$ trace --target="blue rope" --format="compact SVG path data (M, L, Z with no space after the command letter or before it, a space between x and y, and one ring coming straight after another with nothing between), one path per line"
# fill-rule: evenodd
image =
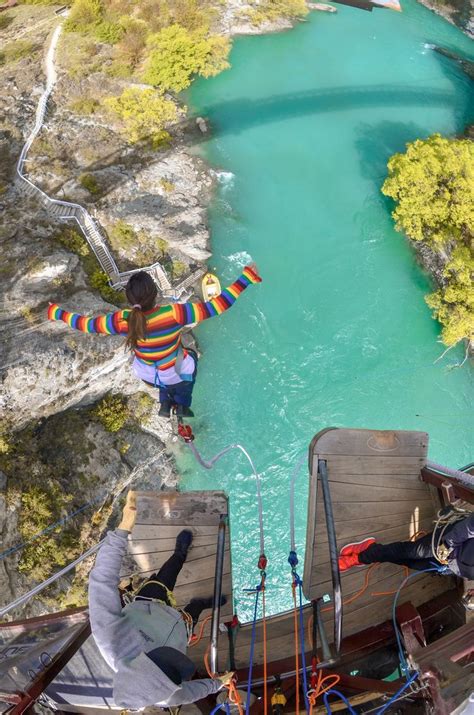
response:
M248 680L247 687L246 710L246 715L249 715L250 708L251 692L251 686L253 666L254 650L255 643L256 637L256 624L257 616L258 600L261 587L262 586L258 586L256 590L254 613L252 628L251 644L250 651L249 661Z
M305 654L304 625L303 607L302 598L302 582L298 574L294 572L295 582L298 586L299 590L299 610L300 632L301 654L303 674L304 699L307 712L309 712L310 708L309 702L307 694L308 693L307 672Z
M357 713L352 707L350 703L344 695L335 689L331 689L323 694L323 698L326 711L329 715L331 715L332 711L328 699L329 695L332 694L338 696L346 705L349 711L350 715L357 715Z
M433 571L441 572L445 569L441 567L435 566L433 567L413 572L406 576L398 588L394 598L392 609L392 615L393 625L396 637L402 671L407 680L410 678L409 672L410 668L404 654L401 638L396 619L396 609L398 598L402 589L410 579L424 572L435 572Z
M102 497L98 497L84 505L75 511L42 530L33 536L28 540L10 548L0 553L0 560L2 560L24 548L41 536L46 534L65 523L95 503L96 503L102 499Z
M377 711L376 715L382 715L390 706L406 689L418 676L418 672L416 672L406 682L392 697L381 709Z

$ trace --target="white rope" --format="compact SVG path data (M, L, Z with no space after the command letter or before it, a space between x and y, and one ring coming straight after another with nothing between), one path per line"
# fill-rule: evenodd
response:
M297 462L293 470L290 481L290 545L291 551L296 552L295 529L295 489L296 479L301 469L307 458L307 453L305 452Z
M258 515L259 519L260 549L260 555L265 554L264 543L263 511L261 491L261 480L252 459L244 447L239 444L231 444L225 448L209 460L204 460L192 441L187 441L186 443L193 453L200 465L209 470L212 469L216 462L232 449L239 449L246 457L252 469L256 482Z

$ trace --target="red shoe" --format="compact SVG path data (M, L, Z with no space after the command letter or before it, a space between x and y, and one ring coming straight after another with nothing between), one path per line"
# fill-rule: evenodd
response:
M363 551L376 542L375 537L368 537L362 541L356 542L352 542L341 548L340 552L340 556L346 556L354 554L358 555Z
M339 556L338 562L339 564L339 571L342 572L346 571L354 567L358 566L362 566L364 564L360 564L358 554L353 553L343 556Z

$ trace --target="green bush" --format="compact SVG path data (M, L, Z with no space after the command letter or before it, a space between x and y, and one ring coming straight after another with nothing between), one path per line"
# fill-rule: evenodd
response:
M71 32L87 33L93 31L102 21L104 10L101 0L75 0L70 11L69 16L65 22L64 27L66 31Z
M124 36L124 29L121 24L107 21L103 21L94 27L94 34L97 39L108 44L116 44Z
M466 139L448 139L436 134L429 138L408 143L406 153L393 155L388 163L389 174L382 188L382 192L396 201L397 206L392 215L396 222L396 229L404 232L413 240L426 242L436 246L454 239L459 239L467 233L474 234L474 143Z
M6 13L0 13L0 30L6 29L13 21L14 18Z
M148 41L149 54L145 64L144 79L147 83L157 86L164 90L182 91L190 85L193 75L208 77L216 75L230 66L227 60L230 48L230 43L228 39L222 36L208 36L205 29L190 31L180 25L174 24L151 36Z
M2 51L2 62L6 63L15 62L25 57L28 57L37 52L39 48L37 44L33 42L25 40L17 40L6 45L5 45Z
M123 428L129 417L129 412L126 399L119 395L108 395L98 403L96 407L92 410L92 414L97 421L100 422L105 429L110 432L116 432Z
M122 291L118 291L111 287L109 281L108 277L105 272L98 268L91 270L92 271L87 270L90 284L92 288L96 289L104 300L115 305L120 305L124 303L124 295ZM96 261L93 257L95 267L96 265Z
M81 234L70 228L66 227L59 233L55 235L55 239L61 243L64 247L82 257L90 255L90 250L88 244Z
M308 13L308 9L305 0L263 0L260 2L252 2L253 7L245 13L248 18L254 25L258 26L266 22L276 21L280 19L293 20L302 19Z
M425 299L442 326L442 340L448 347L464 339L474 341L474 289L472 280L474 266L474 143L465 139L448 139L436 134L425 140L418 140L409 144L405 153L395 154L388 162L389 175L382 188L383 193L396 201L397 205L392 214L398 231L404 231L408 237L427 246L433 253L438 255L445 266L440 288Z
M173 278L177 279L181 277L185 274L188 269L188 267L185 263L177 259L172 261L172 268Z
M93 174L89 173L84 173L79 177L79 181L80 185L88 191L91 195L96 196L101 193L101 188L96 178Z
M104 99L104 105L123 122L124 130L130 142L135 142L147 140L151 142L154 148L158 148L169 139L169 133L164 129L167 125L176 120L178 113L177 105L172 101L164 97L162 93L152 89L141 89L137 87L132 87L124 90L121 96Z
M75 113L81 115L85 116L89 115L94 114L96 110L99 106L99 102L95 99L90 97L82 97L72 101L69 105L69 109Z
M118 220L109 231L110 241L113 246L119 249L130 249L137 246L139 239L138 234L131 225L122 220Z
M55 566L63 566L77 556L77 543L76 536L72 528L58 527L25 547L22 551L18 567L20 571L28 573L32 580L42 581L48 577ZM63 508L73 499L72 495L65 494L58 483L48 480L40 485L28 485L21 495L21 509L19 515L19 530L23 539L27 540L37 533L48 527L60 518Z

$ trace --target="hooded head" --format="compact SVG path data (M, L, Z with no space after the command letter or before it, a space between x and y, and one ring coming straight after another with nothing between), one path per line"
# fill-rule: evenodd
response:
M130 708L140 708L159 703L166 703L179 687L183 680L189 680L194 673L195 667L191 660L181 652L173 648L167 647L161 647L147 653L141 653L135 658L121 660L114 678L113 697L115 702L119 707Z

